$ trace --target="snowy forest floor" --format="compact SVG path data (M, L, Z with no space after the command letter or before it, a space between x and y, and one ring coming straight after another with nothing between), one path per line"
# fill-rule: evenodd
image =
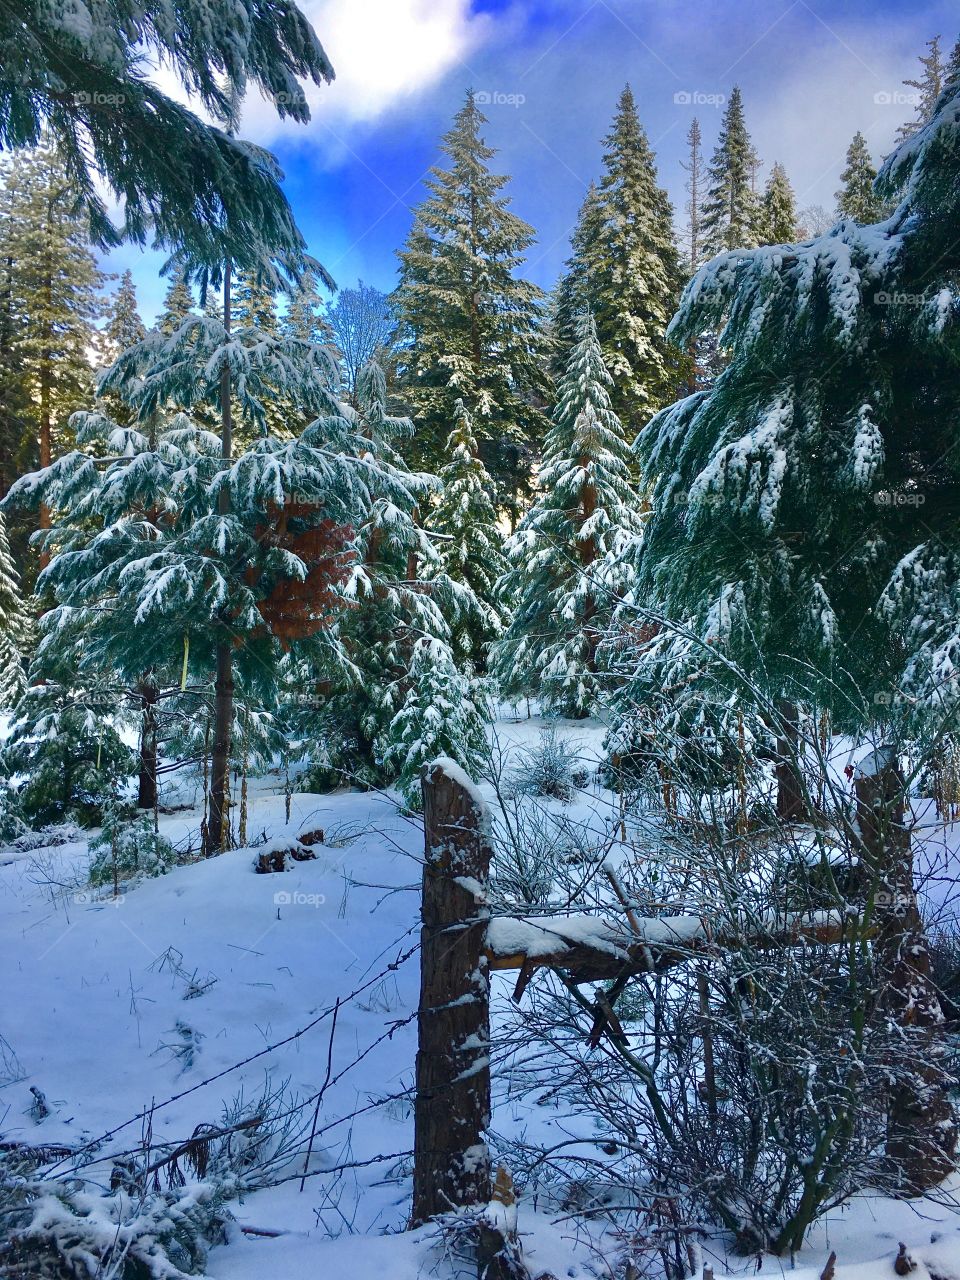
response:
M301 1191L302 1158L289 1171L288 1180L233 1205L237 1228L211 1255L207 1274L220 1280L305 1279L319 1274L397 1280L459 1274L433 1227L404 1233L409 1208L413 1110L404 1095L413 1082L419 973L415 954L392 972L386 967L413 947L418 936L422 826L401 812L390 796L352 791L326 795L293 793L288 824L281 777L269 775L252 784L248 828L251 843L324 828L316 858L282 874L255 875L256 848L243 848L131 886L117 901L85 884L89 857L85 839L52 847L0 850L0 964L6 979L0 1037L0 1131L6 1140L77 1146L113 1130L104 1150L124 1150L140 1143L148 1111L155 1142L188 1138L198 1124L219 1122L226 1105L283 1087L291 1100L315 1095L329 1072L310 1169ZM838 1253L837 1280L890 1276L898 1241L906 1240L919 1264L914 1276L960 1277L960 1213L949 1205L913 1204L866 1197L823 1218L791 1271L789 1259L763 1258L762 1274L818 1278L831 1249ZM609 1277L601 1228L527 1197L521 1201L519 1218L526 1259L533 1276ZM592 1120L555 1097L543 1106L511 1091L509 1061L496 1060L493 1132L499 1140L548 1144L593 1133ZM719 1236L703 1250L718 1275L754 1275L759 1261L731 1256ZM535 718L497 723L501 747L534 742L544 722ZM161 833L183 844L200 820L193 808L160 817ZM603 731L598 723L577 723L561 730L595 761ZM494 1025L508 1018L512 976L494 981ZM570 808L609 807L612 798L592 781ZM296 1037L342 998L331 1043L331 1016ZM38 1118L31 1086L43 1094L49 1114ZM943 865L944 882L952 882L952 847ZM277 1235L246 1234L241 1228L264 1229Z

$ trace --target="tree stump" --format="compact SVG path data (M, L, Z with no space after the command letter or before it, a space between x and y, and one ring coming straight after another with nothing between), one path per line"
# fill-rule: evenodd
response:
M452 760L442 758L424 768L422 777L425 844L422 897L421 975L416 1076L414 1182L411 1226L458 1208L489 1203L491 1196L490 1156L483 1136L490 1122L489 977L484 945L489 913L484 903L491 856L488 810L468 778Z

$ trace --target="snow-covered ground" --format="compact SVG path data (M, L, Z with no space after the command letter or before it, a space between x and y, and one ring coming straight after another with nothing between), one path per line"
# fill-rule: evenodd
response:
M213 1250L207 1272L219 1280L304 1279L320 1274L374 1280L456 1274L432 1227L404 1233L409 1207L412 1116L406 1093L412 1083L416 1042L417 958L402 959L418 941L422 829L387 797L371 793L293 794L288 824L281 781L268 775L252 788L248 834L273 839L323 828L316 858L281 874L255 874L255 848L238 850L135 885L118 901L85 885L88 856L85 841L13 853L0 860L0 965L5 976L0 1048L0 1129L5 1139L77 1147L107 1134L105 1153L139 1147L148 1121L156 1143L188 1138L198 1124L219 1121L226 1105L284 1087L290 1099L313 1096L331 1075L318 1116L313 1158L301 1190L302 1162L290 1170L289 1180L233 1206L238 1225L229 1243ZM953 1208L863 1199L823 1220L790 1274L804 1280L819 1276L831 1248L838 1252L837 1280L890 1276L898 1241L905 1240L923 1264L912 1275L960 1276L960 1218ZM531 1274L574 1278L610 1275L576 1220L521 1202L520 1226ZM500 1084L493 1124L496 1134L547 1143L592 1133L588 1117L518 1099ZM504 718L497 729L504 748L535 741L543 722ZM754 1274L756 1259L730 1258L719 1243L703 1255L720 1276ZM596 757L603 731L597 723L566 727L587 758ZM161 817L162 833L183 842L199 817L190 811ZM611 799L591 786L576 806L581 815ZM767 1257L762 1274L780 1275L790 1262ZM42 1093L49 1114L40 1119L31 1087ZM509 987L497 989L504 1008Z

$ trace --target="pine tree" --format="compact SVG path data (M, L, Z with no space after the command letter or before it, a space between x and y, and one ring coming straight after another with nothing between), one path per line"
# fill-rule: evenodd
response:
M35 148L48 127L70 173L73 199L102 245L111 247L125 237L174 252L188 251L192 260L214 270L228 258L244 268L260 264L266 244L270 259L301 266L305 247L280 186L281 173L270 154L233 136L245 90L256 87L272 101L279 115L304 123L311 117L299 80L307 78L318 84L332 80L334 72L308 20L290 0L237 0L213 9L201 0L181 0L174 21L168 9L130 0L115 0L79 9L43 6L0 10L0 151ZM168 66L204 109L205 120L160 90L150 72L157 64ZM99 187L105 181L124 210L121 228L111 221Z
M880 221L884 212L883 203L873 187L878 174L872 163L866 140L862 132L857 131L846 153L846 166L841 175L842 188L836 192L838 217L849 217L862 224L870 224Z
M768 244L779 244L792 243L797 239L798 225L794 193L785 169L781 163L777 162L773 165L764 193L759 218L759 225L762 230L762 242Z
M312 272L306 272L290 293L286 309L280 323L281 332L306 342L322 344L332 342L332 332L321 311L322 305L317 286L316 278Z
M716 148L708 168L706 189L701 217L701 229L704 257L711 257L729 250L754 247L758 239L758 203L751 186L755 153L746 127L741 90L735 85L726 107Z
M146 335L146 330L138 310L136 292L131 271L127 269L122 273L120 285L109 306L107 313L107 322L103 330L111 363L123 351L141 341Z
M12 708L24 692L26 681L25 649L29 633L29 621L20 590L20 578L13 561L7 536L5 518L0 511L0 710Z
M683 377L682 358L676 348L665 339L665 330L680 294L681 274L673 233L671 203L658 183L654 158L639 118L630 86L622 91L610 132L605 139L604 171L595 193L588 193L573 241L574 255L568 263L567 279L561 286L564 311L557 331L561 359L566 359L576 338L576 318L585 308L592 311L605 363L613 378L612 405L627 430L639 429L655 410L674 397Z
M237 328L253 327L270 336L275 336L279 330L275 294L267 282L254 271L241 271L237 275L231 294L233 321Z
M163 309L158 318L155 326L163 335L171 336L194 311L195 301L188 279L188 269L183 259L177 259L173 265L169 284L164 299Z
M681 162L681 166L689 175L685 184L689 197L686 207L688 222L687 259L690 273L694 272L701 263L701 206L706 175L705 167L703 159L701 126L698 118L694 117L688 130L687 141L690 156L686 162Z
M68 420L71 412L84 404L92 390L93 372L89 357L98 337L93 323L100 313L98 290L103 281L90 248L87 229L73 212L73 189L60 157L46 145L31 153L19 152L9 170L6 185L3 256L10 259L10 306L13 325L12 356L26 391L28 439L23 442L21 456L31 463L47 466L69 437Z
M613 380L605 366L594 321L588 313L580 320L580 336L559 386L553 425L546 441L538 498L506 546L511 568L500 584L504 599L517 602L505 636L494 648L493 665L502 690L510 696L538 694L545 706L561 714L582 717L595 708L601 691L596 658L598 642L612 610L618 582L611 576L611 562L623 544L639 527L640 502L630 482L631 451L611 402Z
M430 527L442 536L438 546L439 563L453 581L467 585L480 606L476 613L464 619L461 627L454 631L454 650L478 669L485 668L488 645L500 636L505 626L496 584L508 567L502 548L502 537L497 527L496 514L490 494L492 485L478 451L472 416L461 401L456 401L454 415L454 426L447 443L448 462L440 471L442 492L429 517Z
M922 756L955 719L960 702L960 471L956 463L958 311L952 282L960 268L960 80L945 90L933 120L886 159L878 193L901 200L892 218L866 228L849 219L813 243L756 250L703 267L688 291L673 329L679 341L725 320L731 363L714 387L664 411L644 430L639 445L654 498L640 553L636 596L680 628L659 654L661 685L680 689L689 677L691 646L701 665L713 654L735 660L764 697L805 700L830 712L835 730L871 739L879 748L858 774L863 875L876 889L876 978L883 1020L894 1017L914 1053L889 1090L887 1156L910 1195L936 1184L952 1166L957 1134L938 1034L943 1022L916 900L910 835L904 813L905 785L896 759L908 744Z
M421 773L424 766L442 755L453 758L469 775L478 776L488 757L486 726L489 721L489 712L480 685L457 670L449 645L435 638L419 638L414 647L402 703L389 728L383 763L396 776L398 788L410 807L419 810L421 803Z
M590 261L593 254L593 246L601 244L603 239L603 215L597 185L591 181L579 210L576 224L571 237L571 255L565 264L565 270L558 281L551 299L551 324L553 340L551 346L551 373L555 383L562 377L572 348L576 345L580 321L585 307L589 305L591 268Z
M508 179L492 174L488 166L495 153L480 137L485 120L471 91L441 144L451 167L433 169L427 185L430 194L415 212L414 223L400 258L400 283L393 297L400 329L400 390L419 424L410 446L411 461L434 472L439 470L457 399L473 405L475 427L485 462L496 486L498 503L516 515L526 483L531 459L541 440L546 422L538 405L547 399L540 289L516 275L534 238L533 229L509 210L509 199L500 194Z
M945 83L949 68L944 62L940 46L941 37L937 35L927 42L927 54L919 56L921 71L916 79L908 79L903 82L905 86L914 90L916 99L915 119L902 125L898 132L897 141L902 142L913 136L932 115Z

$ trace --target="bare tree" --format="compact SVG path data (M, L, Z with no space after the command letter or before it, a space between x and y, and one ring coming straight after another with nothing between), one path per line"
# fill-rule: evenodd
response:
M388 297L378 289L358 281L357 287L339 290L335 303L328 306L326 318L332 330L333 338L340 355L344 387L352 403L356 394L357 382L361 370L369 361L382 355L391 345L396 327L395 317Z

